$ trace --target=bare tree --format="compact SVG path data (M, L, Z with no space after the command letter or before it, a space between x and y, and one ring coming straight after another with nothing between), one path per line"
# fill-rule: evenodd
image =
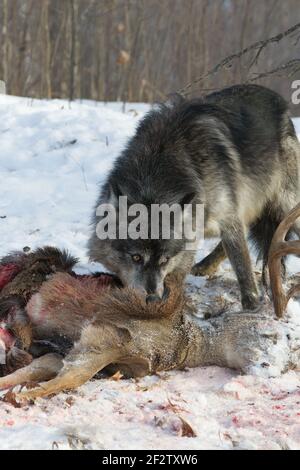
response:
M188 92L194 95L243 81L252 80L271 87L289 97L292 78L287 77L287 69L283 65L299 58L299 31L295 30L283 37L280 31L290 31L293 24L300 22L299 0L260 0L134 0L23 0L0 0L0 31L1 35L0 56L0 79L7 81L8 93L35 97L88 98L100 100L114 100L151 101L163 99L168 93L183 89L189 84ZM273 38L264 48L259 47L268 37ZM258 48L247 51L249 45L256 43ZM294 106L293 113L299 113L299 106ZM224 63L223 57L232 59ZM215 71L215 64L221 64ZM268 71L275 71L271 76Z
M44 0L43 5L43 19L42 23L44 28L45 42L45 70L44 74L45 78L45 87L46 97L50 99L52 96L51 70L51 44L50 29L49 18L50 0Z

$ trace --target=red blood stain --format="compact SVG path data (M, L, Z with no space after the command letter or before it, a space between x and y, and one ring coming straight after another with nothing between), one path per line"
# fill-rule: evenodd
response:
M13 426L15 424L14 420L7 420L5 423L5 425L9 426Z
M232 418L232 422L236 425L240 424L239 423L239 420L237 416L235 416Z
M21 268L17 264L11 263L10 264L4 265L0 265L0 291L20 272Z
M274 409L281 410L285 409L285 405L276 405L272 407Z
M2 328L0 326L0 340L2 340L5 346L6 350L8 350L13 346L15 342L15 338L12 333L7 330L8 329Z

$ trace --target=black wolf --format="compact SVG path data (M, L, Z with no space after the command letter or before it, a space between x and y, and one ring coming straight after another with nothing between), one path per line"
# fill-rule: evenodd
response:
M128 197L129 204L140 203L148 207L152 204L203 203L205 208L205 236L210 237L219 237L221 241L217 248L204 260L193 267L193 274L202 275L216 268L219 262L228 256L237 277L241 292L242 304L245 309L255 309L258 302L258 293L246 240L249 235L259 248L265 266L270 243L276 228L286 213L299 202L299 170L300 146L284 99L276 93L264 87L253 85L238 85L209 95L202 99L187 100L178 97L164 104L157 106L142 119L134 135L116 162L103 187L96 206L110 201L118 208L118 197L124 195ZM191 271L195 252L185 250L185 240L118 239L114 240L100 240L96 234L96 226L99 218L93 217L94 230L89 243L89 254L92 259L100 262L119 276L124 283L143 290L149 295L163 297L165 275L176 270L184 276ZM300 225L294 227L296 233L300 235Z

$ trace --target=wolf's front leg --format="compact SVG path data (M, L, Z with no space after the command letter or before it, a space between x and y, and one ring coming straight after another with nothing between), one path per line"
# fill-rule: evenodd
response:
M222 242L218 242L220 243L215 247L213 251L207 255L204 259L194 265L192 269L191 273L196 276L213 276L216 272L219 266L227 257Z
M257 308L259 304L258 293L253 271L249 252L245 235L245 231L241 222L237 221L234 221L229 224L227 223L222 226L221 233L222 243L237 277L240 287L242 305L245 310L253 310Z

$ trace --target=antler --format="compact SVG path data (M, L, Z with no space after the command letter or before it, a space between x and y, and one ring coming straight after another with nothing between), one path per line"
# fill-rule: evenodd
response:
M296 240L286 241L285 239L288 232L292 227L297 219L300 215L300 202L283 220L278 227L274 235L270 248L268 262L271 288L275 312L277 317L282 317L287 306L289 300L300 291L300 284L295 286L285 293L281 275L281 261L282 257L291 254L296 255L300 255L300 240Z

